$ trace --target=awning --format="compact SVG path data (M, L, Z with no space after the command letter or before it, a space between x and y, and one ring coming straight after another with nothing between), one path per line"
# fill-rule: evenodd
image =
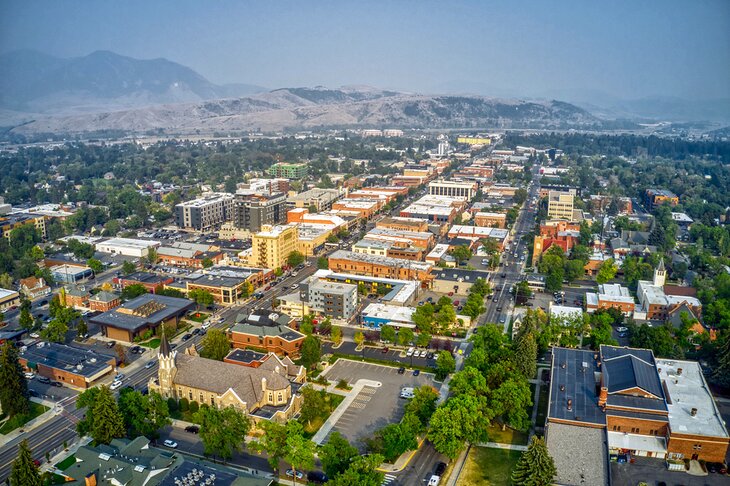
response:
M609 450L614 449L623 449L667 454L666 439L660 436L652 436L609 431L608 434L608 442Z

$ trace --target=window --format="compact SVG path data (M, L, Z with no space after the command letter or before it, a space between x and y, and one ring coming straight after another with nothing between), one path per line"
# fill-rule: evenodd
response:
M702 444L695 444L693 447L693 449L698 451L702 449Z
M279 392L277 396L277 403L279 403L283 401L283 396L281 392Z
M189 400L193 401L191 400L193 400L193 395L192 391L189 391Z
M215 401L214 396L211 395L210 400L210 402L211 406L215 406Z
M613 425L612 429L613 431L617 431L617 426L615 425Z
M202 391L199 395L199 402L202 403L204 402L204 397Z

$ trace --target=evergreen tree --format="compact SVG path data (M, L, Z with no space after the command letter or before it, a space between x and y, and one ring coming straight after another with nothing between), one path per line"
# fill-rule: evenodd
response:
M553 483L553 479L556 473L556 468L553 460L549 453L544 440L534 435L527 450L523 453L513 471L511 479L514 486L547 486Z
M27 413L29 409L28 392L27 383L23 375L23 371L18 359L17 349L9 342L5 342L0 349L0 404L3 413L10 417L20 414Z
M106 386L101 386L97 395L95 403L93 405L93 422L91 425L90 433L96 444L109 444L112 439L117 438L124 437L125 433L124 417L119 410L117 403L110 389Z
M535 335L531 332L522 336L515 344L515 366L528 380L535 376L536 371L537 349L537 344Z
M730 331L726 331L723 342L717 351L717 367L712 376L712 381L721 387L726 388L730 388Z
M28 446L27 440L23 440L19 445L18 456L13 462L11 475L9 481L11 486L41 486L42 482L38 469L34 463L32 457L31 452Z

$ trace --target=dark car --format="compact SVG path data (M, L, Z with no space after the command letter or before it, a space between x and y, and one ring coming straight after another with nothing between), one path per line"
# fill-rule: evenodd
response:
M400 367L398 370L398 374L404 374L405 372L405 367Z
M135 345L130 350L131 353L136 354L141 354L145 351L139 346Z
M195 328L192 332L193 335L199 335L201 331L201 329L199 328Z
M438 476L442 476L446 468L446 463L442 462L439 462L436 467L434 471L434 475Z
M384 347L383 349L382 347L381 353L385 353L384 354L388 352L389 350L389 348L388 347Z
M191 333L187 333L182 337L182 341L186 341L192 338L192 334Z
M499 276L502 278L506 278L507 274L505 273L503 273Z
M106 345L107 348L112 348L116 345L116 341L108 341Z
M427 354L426 358L429 359L429 360L434 358L435 357L435 353L431 352L427 353Z
M318 471L312 471L307 474L307 481L312 482L318 484L323 484L329 481L328 476L324 472Z
M418 376L420 374L420 370L419 369L415 369L414 371L413 369L413 376Z
M51 382L52 381L48 378L44 376L39 376L38 379L39 382L43 384L50 384Z
M57 387L61 387L63 386L62 383L61 383L57 381L53 381L52 380L51 385Z
M190 433L197 434L199 433L199 427L195 425L190 425L185 428L185 431Z

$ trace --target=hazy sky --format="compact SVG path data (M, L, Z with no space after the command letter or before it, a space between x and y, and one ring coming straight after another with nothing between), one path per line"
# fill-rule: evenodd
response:
M623 98L664 95L692 98L730 97L730 0L530 1L305 1L164 1L58 1L0 0L0 52L28 48L63 57L81 56L96 50L108 50L138 58L164 57L191 67L215 83L240 82L258 84L269 88L301 86L362 84L409 91L434 92L479 92L498 96L503 95L582 97L580 93L596 91Z

